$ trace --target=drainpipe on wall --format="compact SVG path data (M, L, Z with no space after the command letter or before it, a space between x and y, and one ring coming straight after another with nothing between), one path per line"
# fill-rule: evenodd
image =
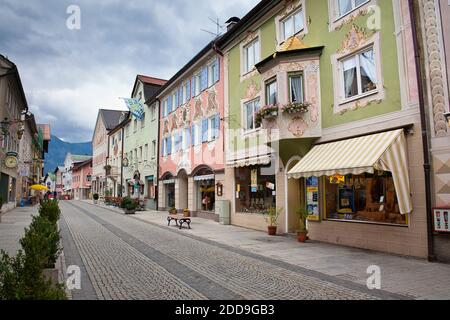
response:
M426 208L427 222L428 259L431 262L437 261L434 253L433 234L433 227L432 223L433 219L432 211L431 186L431 172L430 155L427 120L425 109L424 88L422 80L421 65L421 60L417 28L417 22L420 18L415 11L415 7L414 0L408 0L411 24L412 29L416 71L416 79L418 84L419 104L421 123L421 127L424 163L425 185Z

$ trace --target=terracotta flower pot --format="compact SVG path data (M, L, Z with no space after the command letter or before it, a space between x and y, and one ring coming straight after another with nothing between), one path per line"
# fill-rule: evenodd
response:
M273 236L277 235L276 234L277 227L275 226L268 226L268 235Z
M297 232L297 235L298 241L303 243L306 242L307 238L307 232Z

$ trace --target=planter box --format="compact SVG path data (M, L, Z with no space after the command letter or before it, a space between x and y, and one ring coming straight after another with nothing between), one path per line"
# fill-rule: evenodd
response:
M123 210L125 214L135 214L136 213L136 209L132 210L129 210L125 209Z

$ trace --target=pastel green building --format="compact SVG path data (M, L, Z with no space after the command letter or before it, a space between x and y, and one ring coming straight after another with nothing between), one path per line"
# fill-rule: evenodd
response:
M352 0L299 0L295 1L262 1L242 19L230 19L229 31L217 42L225 57L226 88L225 98L227 126L226 163L227 197L231 203L231 223L257 229L266 229L265 213L273 206L279 210L278 233L295 233L299 227L297 212L303 208L309 212L308 230L310 239L422 257L426 256L426 229L423 190L415 184L411 186L410 181L423 181L422 160L418 155L422 147L418 96L408 1Z
M142 119L137 119L134 115L130 114L128 123L124 127L124 141L123 158L127 159L122 171L122 195L145 200L146 207L150 209L157 209L157 190L158 166L158 145L159 123L159 104L155 101L148 105L145 103L153 98L165 81L160 79L138 75L133 90L131 97L140 100L144 107L144 115Z

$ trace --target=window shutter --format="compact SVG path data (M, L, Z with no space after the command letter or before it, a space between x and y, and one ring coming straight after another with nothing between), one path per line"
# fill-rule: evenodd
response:
M187 144L183 147L186 147L187 150L191 144L191 140L190 142L191 136L191 128L189 127L185 129L186 140L185 144Z
M194 123L191 128L192 134L191 140L192 146L195 146L196 144L196 126Z
M178 90L178 101L179 101L178 105L181 106L183 103L183 86L181 86Z
M192 79L192 97L195 97L196 90L196 86L195 75Z
M202 143L207 142L208 140L208 119L203 119L202 122Z
M215 62L214 77L214 83L217 83L220 79L220 62L218 57L217 57Z
M167 141L166 146L167 144L166 151L167 149L166 155L171 155L172 151L172 138L170 135L167 139Z
M179 139L179 135L180 134L176 133L174 135L173 147L174 153L178 152L179 150L179 142L178 144Z
M191 83L189 79L187 82L187 101L189 101L191 97Z
M167 112L169 115L172 111L172 96L169 96L168 101L168 108Z
M208 69L207 67L203 67L201 73L201 91L203 91L207 89L208 85Z
M166 143L166 139L163 139L162 142L162 146L161 153L164 158L166 155L166 149L165 147Z

